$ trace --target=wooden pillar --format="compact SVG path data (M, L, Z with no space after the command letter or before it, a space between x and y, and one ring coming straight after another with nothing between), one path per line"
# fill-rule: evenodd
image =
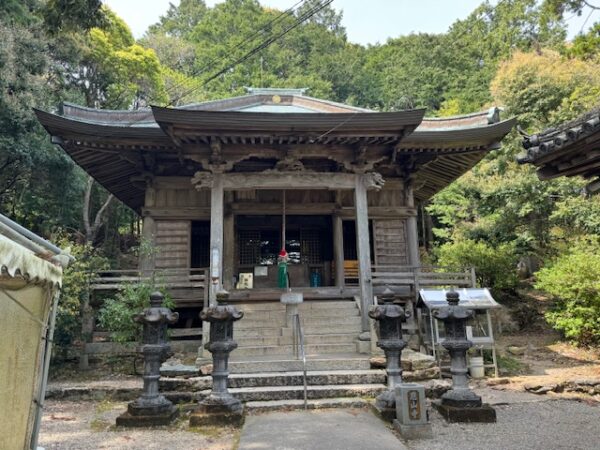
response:
M229 290L233 288L234 263L235 253L235 239L234 216L231 210L228 210L224 215L223 246L223 285L226 290ZM225 192L225 198L227 203L231 205L233 192Z
M419 241L417 221L417 216L415 215L407 218L406 222L407 242L408 248L409 264L414 267L418 267L422 264L420 262ZM410 208L415 208L413 188L411 182L407 182L405 186L405 205Z
M223 241L224 207L224 197L223 180L221 172L213 174L213 181L211 191L211 208L210 231L210 276L211 287L209 301L211 306L216 304L216 293L222 287L223 277Z
M370 248L367 191L363 174L356 174L355 179L355 204L356 220L357 248L359 272L359 281L361 300L361 323L363 332L370 331L368 311L373 302L373 293L371 275L371 261Z
M343 232L343 222L341 216L336 212L333 217L333 243L335 267L335 286L340 288L340 290L344 288L345 283L344 270L344 255Z
M156 241L155 239L156 231L156 225L153 217L147 216L143 217L142 232L142 239L146 245L151 247L152 251L148 252L140 252L139 259L139 271L145 276L149 276L155 267L154 258L154 249Z

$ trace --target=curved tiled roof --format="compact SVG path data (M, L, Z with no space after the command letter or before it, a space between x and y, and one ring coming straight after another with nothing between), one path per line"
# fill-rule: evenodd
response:
M524 152L517 156L517 161L522 164L529 163L535 165L540 179L550 179L562 176L582 176L589 179L600 176L600 108L596 108L574 120L562 124L556 127L550 128L540 133L525 137L523 141ZM600 181L596 180L587 186L590 191L600 190Z
M306 146L314 157L317 145L324 158L330 158L330 151L352 150L365 145L369 150L364 157L373 157L372 151L393 160L403 171L404 157L410 158L414 173L421 181L415 189L416 198L426 200L475 165L490 149L496 148L514 124L513 120L500 121L498 108L462 116L442 118L423 118L424 110L410 110L384 113L305 96L303 90L273 89L249 89L249 95L171 108L155 107L133 111L100 110L64 103L57 114L36 110L37 117L52 137L78 164L118 198L134 209L139 210L144 202L143 178L153 175L153 167L181 167L175 174L183 176L198 169L190 167L210 154L210 144L217 141L227 149L256 153L257 149L265 148L273 154L280 150L284 154L290 146Z

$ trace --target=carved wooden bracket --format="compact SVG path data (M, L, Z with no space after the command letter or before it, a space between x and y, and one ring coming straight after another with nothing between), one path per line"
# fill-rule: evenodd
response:
M363 181L367 189L374 189L378 191L382 189L385 184L385 180L381 174L377 172L370 172L364 174Z
M194 185L197 190L206 189L212 189L214 180L214 175L210 172L197 171L191 180L192 185Z

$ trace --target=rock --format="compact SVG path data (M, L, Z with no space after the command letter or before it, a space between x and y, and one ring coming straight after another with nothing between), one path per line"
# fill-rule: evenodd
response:
M381 357L378 356L370 358L370 362L371 368L376 369L381 369L386 367L386 361L385 357Z
M510 346L506 348L508 352L509 353L515 356L522 356L524 355L526 351L526 347Z
M425 393L427 398L434 399L440 398L446 392L451 389L451 382L448 380L443 380L436 379L427 381L423 384L425 388Z
M180 377L185 378L198 376L199 372L197 366L192 366L180 364L170 365L165 363L161 366L160 371L161 376L168 377Z
M551 385L525 385L524 388L527 391L536 394L541 395L545 394L549 392L555 392L559 390L559 386L555 384Z
M212 374L213 368L213 364L206 364L199 367L200 374L204 375L208 375Z
M415 381L435 379L440 377L440 368L436 366L437 367L432 367L425 369L410 371L403 372L402 377L403 381L407 382L411 382Z
M404 362L410 362L410 367L405 370L413 370L413 371L426 369L438 366L433 356L428 355L408 349L404 350L402 356L403 368L404 370Z
M497 378L495 379L491 379L487 380L488 387L489 386L493 386L509 384L512 381L508 378Z

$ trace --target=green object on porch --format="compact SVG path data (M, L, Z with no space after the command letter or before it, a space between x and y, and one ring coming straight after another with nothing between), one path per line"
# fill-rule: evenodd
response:
M278 287L283 289L287 289L289 287L287 265L288 265L287 261L283 260L279 260L281 261L278 264Z

